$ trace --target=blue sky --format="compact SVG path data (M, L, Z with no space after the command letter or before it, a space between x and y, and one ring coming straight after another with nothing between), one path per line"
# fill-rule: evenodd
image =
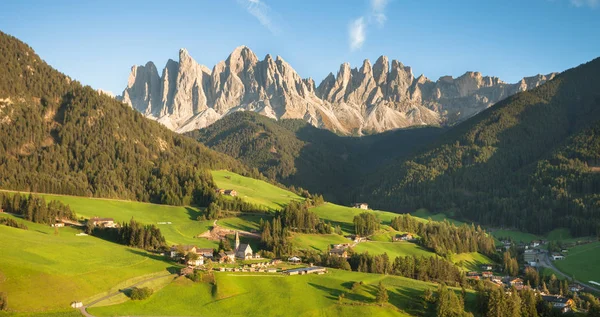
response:
M125 87L131 66L153 60L160 71L169 58L177 60L179 48L185 47L197 61L209 67L226 58L235 47L247 44L261 59L268 53L281 56L293 66L302 77L313 77L318 84L330 71L336 73L341 63L348 61L353 66L359 66L366 57L373 61L382 54L412 67L415 75L423 74L433 80L445 75L459 76L466 71L478 71L513 83L523 76L564 70L600 56L600 0L302 0L241 0L157 1L38 1L22 0L0 2L0 30L20 38L34 48L41 57L56 68L83 83L119 94Z

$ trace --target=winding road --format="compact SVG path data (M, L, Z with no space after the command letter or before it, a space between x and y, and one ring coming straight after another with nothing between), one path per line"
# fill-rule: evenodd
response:
M96 317L87 312L87 308L100 302L108 299L114 296L121 294L125 290L127 290L137 286L144 283L163 278L170 276L174 277L173 278L177 277L177 274L169 274L165 275L162 275L153 277L146 279L143 280L133 284L128 287L109 294L103 297L93 301L79 308L80 311L83 316L88 317Z
M540 266L549 268L553 270L559 275L568 280L572 278L559 270L558 268L554 266L553 262L550 260L548 252L545 252L544 255L539 263ZM592 286L586 283L584 283L578 280L575 280L575 282L581 285L590 290L600 293L600 289L597 287Z

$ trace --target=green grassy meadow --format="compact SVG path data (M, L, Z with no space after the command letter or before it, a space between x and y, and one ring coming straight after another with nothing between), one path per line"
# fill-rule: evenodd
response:
M562 272L570 276L575 276L575 278L584 282L593 281L600 282L600 270L599 266L600 260L600 242L594 242L592 243L576 246L570 249L568 254L564 260L553 261L554 265Z
M272 210L278 210L280 209L292 200L302 200L303 198L287 190L278 187L261 180L246 177L224 170L217 171L212 171L213 178L219 188L226 189L233 189L237 191L239 197L248 202L251 203L265 206Z
M308 234L294 233L292 239L293 244L296 249L307 250L312 250L316 251L327 252L327 247L331 244L337 244L350 243L351 241L347 239L342 236L334 234Z
M230 229L247 231L251 232L260 230L259 222L260 224L260 218L264 221L270 220L273 216L269 214L262 215L254 214L243 214L236 217L223 218L218 220L218 225Z
M495 263L485 255L476 252L467 253L457 254L453 255L453 262L466 271L481 271L480 265L485 264L490 264Z
M168 244L194 244L203 247L213 247L217 245L215 242L204 239L193 238L212 227L212 221L196 221L197 217L202 214L200 210L194 207L174 206L105 199L100 199L81 197L44 194L38 195L44 197L47 202L51 200L57 200L69 205L79 217L89 218L94 216L114 218L117 222L127 222L132 218L145 224L154 224L158 226L165 237Z
M39 312L69 309L70 301L83 301L96 294L106 291L115 285L140 276L161 272L166 273L171 264L157 257L140 250L130 248L90 236L76 236L79 230L67 227L58 229L58 235L55 234L55 229L47 225L37 224L13 217L27 225L29 229L25 230L0 225L0 241L2 241L2 249L0 259L0 290L7 293L10 311L15 312ZM12 217L8 215L2 217Z
M331 270L326 275L284 276L280 275L216 273L216 286L204 283L193 283L187 279L181 278L161 290L146 300L137 302L129 301L120 305L89 308L90 313L99 316L128 315L211 316L354 316L360 315L371 316L406 316L423 313L419 297L426 288L436 288L433 284L400 277L335 270ZM374 304L376 285L381 280L387 288L390 296L390 303L383 307ZM354 292L349 291L354 281L363 281L364 285ZM337 296L346 293L345 299L340 303ZM472 303L473 297L469 292L468 305Z
M414 243L410 242L403 241L397 242L388 242L370 241L365 242L358 243L354 248L354 250L359 253L367 252L372 255L384 254L385 252L392 259L399 256L434 256L434 253Z

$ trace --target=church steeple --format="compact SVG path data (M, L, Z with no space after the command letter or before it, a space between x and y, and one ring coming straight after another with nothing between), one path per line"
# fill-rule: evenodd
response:
M235 234L235 250L237 251L239 248L240 243L238 231L236 231Z

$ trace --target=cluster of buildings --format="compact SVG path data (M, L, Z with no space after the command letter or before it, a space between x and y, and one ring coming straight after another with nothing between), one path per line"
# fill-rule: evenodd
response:
M214 262L223 263L229 262L230 263L234 262L238 259L242 260L255 259L261 259L260 255L254 253L250 245L245 243L240 243L238 231L235 234L235 249L231 251L221 251L215 255L213 248L198 248L193 245L172 246L170 249L170 257L174 259L178 257L183 258L189 253L196 253L197 255L196 259L187 261L186 264L190 266L197 266L204 265L206 259L210 259Z
M346 258L348 257L348 253L347 251L350 246L350 244L346 243L342 244L334 244L330 246L329 253L330 256L336 256Z
M113 218L104 218L94 217L87 220L90 221L95 227L108 228L114 228L118 227L118 223L115 222Z

